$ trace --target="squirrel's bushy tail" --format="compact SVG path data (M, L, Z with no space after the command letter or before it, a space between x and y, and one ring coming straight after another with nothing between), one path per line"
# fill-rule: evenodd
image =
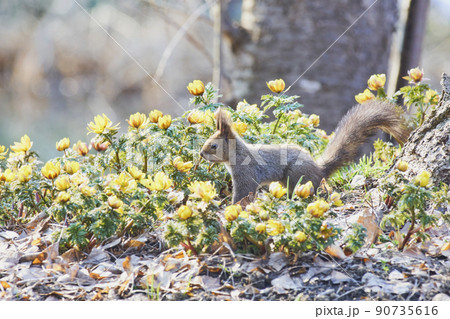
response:
M406 125L402 109L394 104L385 101L375 100L371 100L353 107L340 121L336 130L334 139L330 141L327 147L323 153L318 159L318 163L321 167L325 178L346 163L355 159L359 147L371 136L375 133L378 128L392 135L399 143L403 144L407 139L410 133L410 129Z

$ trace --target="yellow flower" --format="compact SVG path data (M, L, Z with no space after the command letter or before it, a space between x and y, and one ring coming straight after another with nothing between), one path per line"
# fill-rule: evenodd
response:
M123 202L116 196L114 196L116 195L108 197L108 198L107 202L110 207L114 209L118 209L122 207L123 206Z
M60 165L58 162L56 165L49 161L50 162L47 162L41 170L41 172L45 178L53 180L60 175Z
M269 215L267 211L260 211L259 214L260 219L264 221L268 220L269 219Z
M71 175L77 172L80 168L80 164L78 162L74 161L69 161L65 163L64 168L65 172Z
M31 166L27 165L24 165L19 169L17 179L20 181L18 182L24 183L28 182L31 178L32 170Z
M267 231L268 235L273 236L284 233L285 228L284 227L282 223L276 220L270 219L269 221L268 219Z
M166 115L161 117L158 119L158 127L161 129L165 129L169 128L172 122L171 116L170 115Z
M194 198L200 198L202 201L207 203L211 201L216 195L216 191L214 187L210 181L205 182L203 181L193 181L188 187L192 194Z
M343 203L340 197L340 194L336 192L334 192L330 195L330 199L333 203L333 205L339 207L339 206L343 206Z
M89 186L85 184L81 184L83 185L80 185L79 189L83 195L87 196L88 197L93 196L96 192L96 188L94 187Z
M192 111L187 118L190 124L200 124L205 122L206 120L206 116L204 112L197 110Z
M149 120L146 116L145 114L138 112L137 113L130 115L129 120L127 121L130 126L134 128L139 129L143 127L148 124Z
M312 215L314 217L318 218L322 216L329 208L329 204L323 200L322 201L321 199L309 204L308 205L306 211Z
M185 205L183 205L179 207L177 211L178 215L181 219L186 220L192 216L192 210L187 206Z
M376 91L379 89L384 87L386 80L386 75L384 74L375 74L371 76L368 81L368 86L370 90Z
M62 204L65 203L70 200L71 196L66 191L65 193L64 191L59 193L56 199L56 203L57 202Z
M232 123L232 125L233 129L240 135L242 136L246 131L248 126L247 125L246 123L239 121Z
M139 181L145 178L145 174L140 170L136 167L135 166L131 166L127 168L129 173L134 179Z
M161 111L157 110L154 110L149 113L149 118L150 122L154 123L158 123L159 118L163 116L163 113Z
M185 173L189 171L193 166L193 163L191 162L183 162L182 158L178 156L173 160L173 164L176 169L181 172Z
M62 139L56 143L56 149L59 151L63 151L68 148L70 147L70 139L66 137Z
M297 196L302 198L306 198L314 194L314 187L311 181L309 181L305 184L299 185L295 191L295 192Z
M425 187L429 184L431 175L431 173L427 171L423 171L417 175L414 182L417 185L421 185L419 186Z
M68 176L67 175L63 175L58 177L55 182L55 186L59 191L63 191L67 190L70 186L70 180Z
M150 179L145 179L141 180L141 184L148 188L149 189L155 191L159 191L166 190L172 186L172 180L163 172L159 172L155 175L154 180Z
M89 149L86 143L82 142L79 140L75 145L74 143L73 150L76 151L79 155L84 156L89 152Z
M135 180L130 175L125 172L122 172L116 179L112 181L110 185L114 187L119 191L125 193L129 193L136 189L137 185Z
M324 223L323 225L322 223L320 230L320 234L322 238L327 239L337 234L337 232L333 229L334 228L328 225L329 224Z
M415 67L417 68L413 68L408 71L408 76L403 77L403 79L405 79L409 81L409 82L413 82L417 83L421 81L423 77L424 74L422 70L419 69L419 67Z
M307 237L305 233L301 231L297 231L294 236L295 240L301 243L305 241L306 241Z
M425 92L425 97L424 102L426 103L430 103L431 105L435 105L438 103L439 99L439 94L434 90L430 89Z
M259 233L261 234L265 233L266 229L266 225L263 223L259 223L255 226L255 230Z
M408 163L404 161L402 161L400 160L397 165L398 170L403 171L401 172L405 172L408 168Z
M93 132L91 133L101 134L107 129L111 131L114 131L118 129L118 127L119 123L112 127L112 123L110 119L104 114L101 115L98 115L94 117L94 122L89 122L88 127L89 133Z
M224 216L227 221L232 221L238 218L239 214L242 210L241 206L239 205L231 205L225 208Z
M311 114L309 117L310 124L311 122L315 128L316 127L318 126L320 122L320 118L319 116L315 114Z
M3 159L5 159L5 155L6 155L8 151L7 151L5 146L4 145L0 145L0 160Z
M278 80L274 80L267 82L267 85L270 90L275 93L279 93L283 91L285 87L285 83L283 79L276 79Z
M280 198L286 194L286 189L282 187L282 185L278 182L272 182L269 187L269 190L272 195L277 198Z
M9 182L14 181L15 177L15 174L10 170L12 169L7 169L3 172L2 173L0 169L0 181L7 182Z
M361 104L367 101L371 100L375 98L375 95L368 89L364 89L366 90L362 93L360 93L355 96L355 100L359 103Z
M237 112L246 114L253 117L259 117L262 115L262 111L258 108L256 104L254 104L250 105L246 100L243 100L238 103L236 108Z
M25 153L31 148L33 143L31 142L29 137L27 136L29 135L25 135L21 137L21 139L20 143L15 141L13 146L10 146L10 149L16 153Z
M205 90L205 87L202 81L200 80L194 80L194 81L189 83L187 87L189 93L195 96L198 96L203 94Z

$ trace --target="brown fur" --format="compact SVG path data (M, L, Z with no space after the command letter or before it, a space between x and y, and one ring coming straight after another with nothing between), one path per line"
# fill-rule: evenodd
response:
M389 133L400 143L404 143L409 135L409 130L404 123L401 109L390 103L377 100L372 100L352 108L343 118L338 125L334 139L328 145L316 163L306 151L296 145L254 145L245 143L233 130L231 120L227 112L220 109L216 112L217 131L206 141L201 151L201 155L206 159L212 162L224 162L231 173L233 184L233 203L239 201L251 192L255 193L258 187L274 181L280 181L283 185L288 186L291 193L300 178L305 182L310 180L316 188L322 179L327 177L346 163L354 160L359 146L379 128Z

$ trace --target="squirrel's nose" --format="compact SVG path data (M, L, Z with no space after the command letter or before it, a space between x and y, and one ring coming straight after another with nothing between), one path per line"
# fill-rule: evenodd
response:
M203 149L200 153L200 156L204 158L204 152Z

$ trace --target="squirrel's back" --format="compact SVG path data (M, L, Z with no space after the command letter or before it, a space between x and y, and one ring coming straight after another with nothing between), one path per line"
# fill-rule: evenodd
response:
M409 135L410 131L405 122L403 110L395 104L386 101L372 100L357 105L350 109L346 115L341 119L335 132L335 137L329 143L322 155L318 158L317 162L321 166L324 177L327 177L346 163L355 159L359 147L371 136L375 133L378 128L392 135L401 144L405 143Z

